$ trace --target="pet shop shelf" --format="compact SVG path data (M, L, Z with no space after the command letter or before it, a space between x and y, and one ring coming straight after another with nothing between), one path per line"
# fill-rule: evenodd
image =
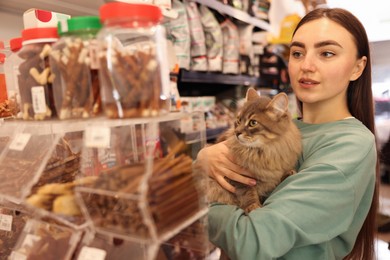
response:
M192 163L200 149L205 145L206 133L203 113L193 113L173 113L156 118L110 119L101 118L86 120L27 122L4 122L0 130L0 176L3 180L0 186L0 197L21 202L22 206L37 215L31 220L42 222L42 229L35 231L30 226L25 236L32 237L35 233L52 229L47 224L66 228L77 239L79 232L93 232L92 240L83 245L90 248L94 239L107 238L105 246L111 246L114 240L133 245L140 250L137 259L154 259L159 251L171 254L181 248L183 253L192 251L205 256L209 250L205 216L208 210L203 195L199 193L192 171ZM192 117L197 123L191 134L181 132L182 119ZM14 255L24 250L22 241Z
M224 74L216 72L209 72L189 71L181 69L178 76L178 82L184 87L185 83L194 83L211 84L231 85L233 86L240 85L251 86L249 85L260 86L263 84L261 78L253 76L246 75L242 75Z

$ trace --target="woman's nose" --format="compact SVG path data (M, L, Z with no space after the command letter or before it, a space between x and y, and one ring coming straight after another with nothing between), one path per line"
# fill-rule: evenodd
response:
M315 69L315 64L314 60L310 55L306 55L303 60L301 64L301 69L304 71L314 71Z

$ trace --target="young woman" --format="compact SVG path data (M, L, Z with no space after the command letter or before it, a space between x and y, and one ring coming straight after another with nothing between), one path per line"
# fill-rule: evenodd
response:
M377 155L375 138L373 101L371 86L371 70L369 45L365 29L355 16L343 9L321 9L313 10L305 16L297 26L292 39L288 68L292 87L299 102L301 117L296 123L302 134L303 152L297 164L297 173L284 180L265 201L263 207L252 211L248 216L236 206L213 203L209 209L209 237L214 244L223 249L231 259L317 259L360 259L369 260L374 259L374 249L375 219L378 200ZM252 186L256 182L244 176L246 170L237 167L224 142L201 149L196 163L200 165L227 190L234 192L234 188L224 178L229 178Z

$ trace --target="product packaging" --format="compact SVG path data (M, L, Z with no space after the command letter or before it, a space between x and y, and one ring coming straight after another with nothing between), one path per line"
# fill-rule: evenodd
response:
M56 117L56 112L54 104L52 85L54 78L49 65L49 55L52 49L52 44L58 40L57 28L52 27L50 28L38 28L26 29L22 31L23 45L18 54L22 61L19 66L19 71L18 82L21 99L21 108L23 119L28 120L42 120L54 118Z
M103 5L100 9L100 15L103 25L102 30L98 33L100 69L99 73L102 101L105 114L108 118L122 118L149 117L163 114L169 112L169 66L166 53L167 47L164 27L160 25L162 14L158 6L143 4L130 4L118 2L111 2Z
M58 31L60 38L52 47L52 51L50 54L50 61L51 71L54 76L53 87L53 92L57 114L60 119L66 119L89 118L100 114L101 110L100 88L99 86L96 36L101 27L100 18L95 16L76 17L60 22L58 26Z

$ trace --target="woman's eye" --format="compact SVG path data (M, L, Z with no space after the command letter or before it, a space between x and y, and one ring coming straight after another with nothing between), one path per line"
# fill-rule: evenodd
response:
M321 55L325 57L331 57L335 55L334 53L329 51L324 51L326 52L322 52Z
M257 121L255 120L250 120L248 125L251 127L253 127L257 125Z
M302 57L303 55L301 52L297 51L292 51L290 54L291 57L298 58Z

